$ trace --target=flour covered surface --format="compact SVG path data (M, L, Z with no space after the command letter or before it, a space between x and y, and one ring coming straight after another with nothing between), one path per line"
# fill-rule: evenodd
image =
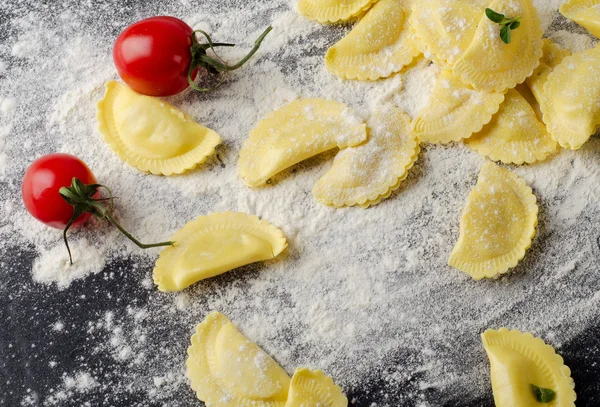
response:
M506 326L541 337L563 357L576 383L578 405L598 405L598 375L600 298L598 230L600 219L600 139L593 135L576 151L566 150L534 165L506 166L532 188L540 207L536 238L513 272L498 279L476 281L446 264L459 232L461 210L485 159L463 144L448 146L426 144L398 191L371 208L330 208L316 201L310 191L332 164L338 147L279 172L264 188L248 188L238 174L239 153L250 132L265 116L298 99L319 98L343 103L364 122L388 102L415 119L426 106L441 70L424 59L383 81L340 81L322 66L326 51L350 32L351 26L319 24L299 15L290 1L118 2L63 3L8 0L0 3L0 202L2 239L0 277L0 346L6 368L0 372L1 383L10 383L0 395L0 404L15 406L125 405L129 406L202 405L187 382L185 365L189 340L198 324L213 310L228 316L242 334L274 358L290 378L300 365L332 377L352 406L493 406L489 366L479 335L490 327ZM218 49L219 56L230 64L242 58L268 24L274 25L258 52L243 67L224 76L222 85L209 94L186 92L164 100L220 135L222 142L199 168L171 178L148 175L120 161L97 130L96 103L102 99L105 82L119 79L110 56L114 40L122 29L135 21L154 15L173 15L235 47ZM20 184L25 168L38 156L56 151L74 154L86 162L99 181L114 189L116 217L142 241L166 240L189 222L205 214L230 211L254 214L281 229L290 246L274 261L256 263L201 281L179 293L159 293L152 280L152 270L161 250L140 251L112 227L96 220L69 234L75 264L70 267L60 231L48 229L27 214L21 203ZM535 0L545 37L573 53L591 49L597 40L558 12L562 0Z

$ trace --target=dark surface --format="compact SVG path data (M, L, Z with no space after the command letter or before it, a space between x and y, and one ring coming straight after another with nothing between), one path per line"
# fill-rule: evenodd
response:
M41 405L40 401L63 381L60 372L73 371L84 365L95 373L97 380L103 385L56 405L69 406L192 405L199 405L192 392L184 386L170 401L157 403L143 393L115 391L112 384L120 378L112 373L119 368L114 359L103 353L89 354L96 344L106 340L102 335L90 336L87 331L88 323L96 320L109 309L118 314L125 313L127 306L148 303L149 292L139 285L140 277L150 269L152 264L145 264L137 273L123 272L132 268L136 261L126 259L108 265L104 272L76 281L67 289L62 291L34 283L30 272L34 253L26 248L14 247L3 241L0 251L0 406L18 406L29 395L31 405ZM354 406L366 407L372 405L417 406L416 392L427 405L438 406L436 390L418 390L419 374L405 381L390 383L382 379L386 370L417 356L404 349L389 356L386 366L370 372L358 387L348 390L348 397ZM558 351L572 371L578 397L577 406L600 406L600 322L578 335ZM155 14L162 14L161 2L133 1L106 1L107 7L90 9L87 22L89 30L98 34L115 36L119 23ZM54 2L11 1L0 7L0 42L5 42L15 30L10 24L11 18L32 9L39 11L47 10L48 20L55 18L65 6L72 7L68 1L57 6ZM443 406L493 406L491 388L486 398L469 400L468 396L461 395ZM66 327L59 340L48 327L60 317ZM49 369L49 361L59 361L60 369ZM10 61L8 49L4 46L1 57ZM0 187L4 191L11 188L6 181ZM110 272L116 273L114 279L104 278ZM102 23L106 19L111 19L111 26ZM229 4L235 1L220 1ZM4 218L2 223L11 221Z
M11 251L20 249L4 247L1 254L0 320L2 324L0 335L0 405L18 406L27 394L36 394L41 401L47 393L61 383L62 377L47 368L51 359L60 361L62 371L71 371L81 366L83 359L88 368L98 374L96 379L104 385L57 405L66 406L90 405L94 406L167 405L178 406L199 404L188 389L184 388L169 402L156 403L143 394L115 392L110 383L119 379L110 373L116 368L114 359L105 354L90 355L89 351L95 344L89 341L103 341L98 336L90 337L87 331L87 324L109 309L117 314L124 312L128 305L145 303L149 293L139 287L139 275L118 271L130 269L134 261L128 260L111 264L108 268L116 273L119 284L102 276L110 270L73 283L68 289L58 292L30 281L28 272L34 255L25 253L17 258L10 257ZM600 406L600 325L596 324L577 336L558 351L571 369L577 392L577 406ZM418 390L419 374L406 381L390 383L383 380L394 367L418 356L403 351L389 356L386 367L370 372L359 388L349 389L347 394L352 406L365 407L374 405L403 406L417 406L414 395ZM424 400L433 406L480 407L493 405L491 390L488 397L468 401L464 395L446 404L436 404L436 390L423 391ZM48 327L59 315L66 328L61 340L56 342Z

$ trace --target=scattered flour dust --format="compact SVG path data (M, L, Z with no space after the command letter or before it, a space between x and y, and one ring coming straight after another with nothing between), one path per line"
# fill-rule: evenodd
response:
M309 160L273 178L273 184L259 190L247 189L237 174L236 164L241 144L254 125L266 114L299 97L323 97L343 102L364 119L387 103L394 103L413 117L425 106L440 69L421 58L403 73L377 82L343 81L327 73L322 63L326 49L348 32L349 26L323 26L297 15L288 1L237 1L225 2L179 2L138 4L135 9L116 1L104 6L83 2L79 7L25 7L26 2L13 2L7 41L0 50L0 102L0 179L2 194L0 233L3 240L35 250L31 276L58 296L73 289L72 281L93 280L98 272L118 286L119 278L111 267L121 259L135 259L124 273L141 273L137 287L144 301L122 296L120 306L89 315L85 329L90 345L77 359L77 367L65 372L61 359L51 359L48 372L59 376L59 385L22 395L22 405L64 405L106 388L118 400L140 394L165 405L183 399L194 402L185 378L185 351L194 328L211 310L223 312L249 337L274 356L290 374L298 365L324 369L351 395L356 405L457 405L455 400L476 400L489 394L488 366L477 335L486 328L506 326L539 334L556 346L569 340L599 314L600 282L587 278L598 265L597 237L600 161L600 140L594 137L578 152L565 151L542 164L512 168L532 186L541 206L538 236L529 252L512 274L499 280L474 282L464 274L446 266L466 196L474 184L483 159L463 146L425 146L406 182L388 199L367 211L359 208L331 209L316 202L310 190L330 165L332 153ZM240 46L222 51L224 60L239 59L268 23L275 27L249 65L227 75L224 85L208 95L188 92L167 99L216 132L225 140L215 156L190 174L168 178L145 175L122 163L101 140L95 117L95 104L103 95L105 81L117 78L111 59L112 41L122 28L139 18L159 14L179 16L197 28L209 30L215 39L239 42ZM149 277L158 248L142 252L108 225L96 221L69 236L75 262L71 267L59 231L43 226L27 214L20 201L19 186L24 169L37 157L57 150L77 155L89 165L101 183L109 185L119 198L117 218L142 241L164 240L196 216L227 210L253 213L282 228L291 245L280 259L252 266L198 284L180 294L159 293ZM557 13L561 1L535 0L547 36L575 51L593 46L593 39ZM47 329L57 340L72 329L65 314ZM101 365L88 366L87 359L104 361Z
M101 247L96 247L89 244L83 239L79 239L74 242L70 243L71 252L75 260L73 265L70 264L69 256L67 251L63 242L59 241L56 245L48 249L43 250L35 260L33 264L32 275L34 280L42 283L55 282L59 289L68 287L73 280L85 277L93 273L97 273L103 270L106 263L106 250Z

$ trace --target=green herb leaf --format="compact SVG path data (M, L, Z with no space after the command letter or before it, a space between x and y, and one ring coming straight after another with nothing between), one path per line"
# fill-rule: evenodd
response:
M502 27L500 31L500 37L502 41L506 44L510 44L511 40L511 34L510 27L506 25Z
M541 388L531 383L531 387L537 401L541 403L549 403L553 401L555 399L556 395L555 391L551 389L545 388Z
M486 16L492 21L496 23L502 23L505 17L504 15L496 12L489 8L486 8L485 11Z
M486 16L493 22L498 24L500 27L500 38L505 44L509 44L511 41L511 30L517 29L520 25L521 17L510 18L506 18L505 15L494 11L494 10L487 8L486 7L485 12Z

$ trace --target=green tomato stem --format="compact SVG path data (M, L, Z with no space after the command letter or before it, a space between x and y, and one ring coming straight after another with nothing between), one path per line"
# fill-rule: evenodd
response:
M234 65L229 65L220 59L214 48L221 46L228 47L235 46L235 44L225 43L213 43L209 34L202 30L197 30L192 33L192 44L190 51L192 58L188 72L188 83L195 91L206 92L212 90L221 85L220 81L216 86L207 88L196 85L193 80L192 75L195 69L199 68L203 68L209 73L215 76L222 72L226 72L236 70L246 63L258 50L267 34L273 29L270 25L255 41L253 48L248 53L248 54ZM201 33L205 38L207 42L206 44L199 43L195 33ZM206 54L207 49L212 50L216 58L211 57Z
M111 213L114 208L114 198L111 190L106 186L99 184L92 184L86 185L77 178L73 178L71 186L60 188L59 193L66 202L74 207L73 213L69 221L63 231L63 238L69 254L70 264L73 264L72 254L69 245L67 237L67 232L78 217L85 213L90 213L100 219L106 219L129 239L139 247L143 249L164 246L172 246L175 242L171 241L148 244L142 243L134 237L119 224L114 218ZM94 198L100 188L104 189L109 193L109 198ZM109 208L105 207L102 201L109 200Z

